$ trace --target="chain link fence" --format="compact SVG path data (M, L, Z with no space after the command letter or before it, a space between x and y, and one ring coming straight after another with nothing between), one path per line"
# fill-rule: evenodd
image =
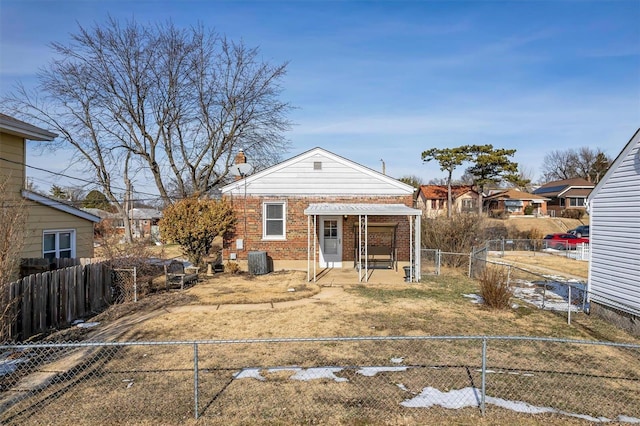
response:
M137 276L137 267L131 268L120 268L112 270L112 283L113 299L115 303L136 302L138 301L139 290Z
M586 243L576 243L570 240L525 239L501 239L499 240L487 240L486 245L488 250L504 257L505 252L529 252L533 256L537 252L542 252L570 258L577 260L588 261L590 253L590 245Z
M60 424L177 424L199 418L207 424L286 424L317 423L340 424L422 424L477 419L479 415L515 424L531 418L531 414L598 421L640 422L640 345L523 337L375 337L238 340L191 342L72 343L0 346L0 419L3 424L46 424L54 420Z

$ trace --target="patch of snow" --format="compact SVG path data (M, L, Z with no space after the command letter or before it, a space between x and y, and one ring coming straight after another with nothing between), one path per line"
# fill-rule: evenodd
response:
M483 298L479 295L475 294L463 294L464 297L472 299L470 303L479 304L485 303L484 302Z
M301 370L291 377L292 380L298 380L305 381L317 379L328 379L333 380L337 382L347 382L348 379L335 376L335 373L339 372L343 370L343 368L337 367L320 367L316 368L309 368L305 370Z
M0 376L8 375L14 373L17 369L19 365L28 361L26 358L17 358L13 359L6 359L0 360Z
M390 372L407 371L409 367L404 366L400 367L363 367L358 370L357 369L357 373L364 376L371 377L375 376L377 373L386 372Z
M458 390L454 390L444 393L437 389L432 387L427 387L419 394L413 398L401 402L401 406L417 408L429 408L436 405L451 409L460 409L466 407L480 406L480 395L477 389L469 387Z
M445 408L454 409L459 409L467 407L478 407L480 404L480 394L478 389L469 387L457 390L452 390L448 392L442 392L439 390L431 387L427 387L418 395L413 398L401 402L402 406L416 408L429 408L437 405ZM594 422L608 422L612 420L603 417L594 417L587 415L572 413L548 407L541 407L532 405L522 401L513 401L487 396L485 396L485 403L490 404L521 413L533 414L550 413L558 414L581 419ZM633 423L640 423L640 419L628 416L620 415L615 420L620 422Z
M397 383L399 384L396 384L398 388L399 388L404 391L409 392L408 388L403 384L401 383Z
M233 379L242 379L251 378L256 379L262 381L266 380L265 379L260 373L261 368L245 368L234 374Z
M640 419L632 417L621 415L616 418L617 421L622 422L631 423L635 423L640 424Z
M291 292L295 292L296 291L295 288L288 288L288 290L286 291Z
M99 322L81 322L83 323L79 323L75 326L82 328L90 328L98 326L101 323Z
M390 359L391 362L394 363L398 364L403 362L404 358L402 357L395 357Z
M541 309L566 312L569 307L569 294L567 284L556 281L532 281L517 280L514 289L514 296L535 306ZM576 281L576 284L572 284L571 299L571 304L570 308L572 312L580 312L582 309L582 303L584 296L584 283L580 283ZM552 279L551 275L547 278Z

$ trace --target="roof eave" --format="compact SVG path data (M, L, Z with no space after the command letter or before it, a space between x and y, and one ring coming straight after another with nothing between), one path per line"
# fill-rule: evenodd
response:
M68 205L61 202L23 189L21 193L24 198L29 200L75 216L96 223L100 222L101 218L80 209Z

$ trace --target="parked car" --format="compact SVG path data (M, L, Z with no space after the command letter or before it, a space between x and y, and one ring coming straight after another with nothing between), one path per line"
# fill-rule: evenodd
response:
M575 249L578 244L584 243L589 244L589 238L582 238L570 233L557 233L553 234L545 235L544 240L547 240L547 247L560 250L569 249Z
M567 231L569 233L575 235L580 238L583 237L589 237L589 225L581 225L574 229Z

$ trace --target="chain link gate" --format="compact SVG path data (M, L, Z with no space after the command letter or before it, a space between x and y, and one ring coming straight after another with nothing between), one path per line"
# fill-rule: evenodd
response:
M121 268L113 269L112 273L113 291L113 299L115 303L134 302L138 301L137 267L130 268L132 269Z

